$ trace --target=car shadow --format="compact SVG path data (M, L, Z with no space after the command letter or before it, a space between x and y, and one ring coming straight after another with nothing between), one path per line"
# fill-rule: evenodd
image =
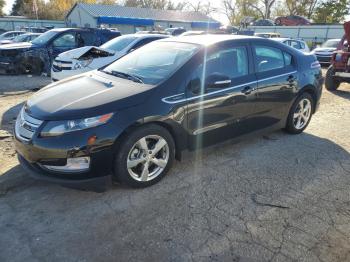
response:
M349 152L340 146L329 140L306 133L298 135L289 135L282 131L276 131L272 133L261 132L245 136L193 151L186 151L183 155L182 161L176 161L168 176L159 183L146 190L158 190L162 187L171 189L173 184L190 183L195 178L191 175L200 173L201 179L208 179L208 174L215 166L215 172L224 176L228 175L228 169L235 170L235 164L239 159L248 165L243 169L249 173L250 167L254 170L266 171L266 174L258 174L267 177L269 168L277 163L281 164L281 161L286 164L286 170L282 170L271 177L285 173L290 173L287 166L291 162L301 166L303 162L308 163L312 163L312 168L310 168L306 174L299 173L298 168L289 175L302 176L307 176L310 181L317 178L325 167L330 167L338 164L341 159L349 160L350 156ZM30 178L20 166L21 165L17 165L0 176L0 184L11 182L9 188L14 188L23 187L23 185L50 184L49 182L43 182ZM128 192L128 188L115 183L108 188L110 192L116 191L113 189L126 189ZM91 191L95 191L88 188L84 188L74 187L71 192L76 190ZM239 174L239 176L244 176L244 174ZM259 179L258 176L253 179ZM286 163L285 159L289 159Z
M12 107L6 111L4 113L1 120L0 125L0 129L4 130L10 133L13 133L15 121L19 112L23 106L24 104L24 102L22 102Z
M350 89L348 90L338 90L340 89L333 91L332 93L336 95L345 99L346 99L350 100Z

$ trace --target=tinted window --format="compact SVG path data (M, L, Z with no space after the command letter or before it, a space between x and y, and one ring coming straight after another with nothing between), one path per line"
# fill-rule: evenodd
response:
M131 49L136 49L140 48L140 47L145 45L153 41L160 39L161 38L156 38L152 37L152 38L143 39L135 44L136 45L133 45Z
M236 47L228 49L221 50L210 55L209 56L206 61L206 76L210 75L214 73L219 73L229 77L230 79L246 75L248 74L248 63L247 52L245 47Z
M292 65L292 57L289 53L283 52L285 66Z
M120 36L122 37L115 38L111 40L100 46L102 48L104 48L116 51L120 51L127 47L129 45L138 38L134 36Z
M301 46L299 41L295 41L291 40L290 42L290 46L296 49L301 49Z
M271 47L263 46L255 46L254 49L255 51L257 68L258 72L263 72L281 68L285 67L284 66L284 57L282 52L280 49Z
M72 48L76 47L76 43L75 34L73 33L66 33L56 38L53 42L53 46L56 47L65 47Z
M80 43L81 41L80 46L90 46L95 44L96 40L95 34L91 32L80 32L82 33L78 33L77 36L78 42L81 38Z

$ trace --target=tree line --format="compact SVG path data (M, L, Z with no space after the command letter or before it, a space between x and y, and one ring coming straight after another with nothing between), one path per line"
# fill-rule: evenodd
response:
M15 0L14 4L12 8L11 15L16 15L25 16L30 18L62 20L73 5L77 2L107 4L116 4L124 6L133 7L151 8L165 10L175 10L198 11L206 14L210 16L217 14L226 16L231 25L239 25L242 18L248 16L256 18L271 19L278 16L293 15L299 15L311 19L317 23L338 23L343 21L346 15L350 15L350 0L221 0L220 6L213 6L210 0L184 1L180 2L172 0L45 0ZM0 0L0 11L5 4L5 0Z

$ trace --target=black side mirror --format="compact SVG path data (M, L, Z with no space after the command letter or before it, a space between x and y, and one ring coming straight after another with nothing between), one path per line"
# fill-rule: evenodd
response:
M228 76L220 74L221 73L213 73L206 78L206 88L222 88L230 86L231 82L231 80Z
M201 80L198 78L194 78L196 79L191 80L188 85L189 90L194 94L200 94L201 92Z

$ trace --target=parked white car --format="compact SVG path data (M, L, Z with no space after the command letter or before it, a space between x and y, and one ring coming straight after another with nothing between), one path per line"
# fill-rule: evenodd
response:
M337 47L341 40L342 39L329 39L320 46L311 51L311 53L315 54L317 58L318 61L322 64L330 64L332 56L334 51L336 51Z
M283 43L292 47L299 50L300 51L306 53L310 52L310 50L308 46L305 41L301 40L299 40L288 38L271 38L271 40L277 41Z
M115 38L98 47L94 46L87 46L64 52L58 55L53 62L51 70L51 77L52 81L56 81L82 73L103 67L115 61L126 54L135 50L153 41L169 37L168 35L154 34L129 34L131 35L126 35Z

